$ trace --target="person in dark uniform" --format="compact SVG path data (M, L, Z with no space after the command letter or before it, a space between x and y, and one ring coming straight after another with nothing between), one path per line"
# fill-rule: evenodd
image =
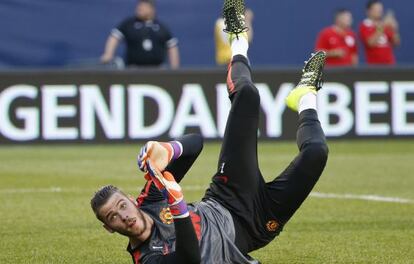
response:
M321 76L326 57L326 52L317 52L306 62L300 82L291 92L286 99L288 107L299 113L299 127L297 133L297 144L300 151L289 166L273 180L266 183L258 167L257 148L257 132L259 119L260 99L258 91L252 82L250 65L247 57L248 41L243 17L244 5L243 0L225 0L224 9L224 16L233 54L227 76L228 93L232 104L217 166L217 171L201 202L186 204L181 188L179 184L198 156L203 147L202 138L195 134L186 135L174 141L168 142L148 141L141 150L138 156L138 166L144 172L147 182L140 195L136 200L130 199L117 188L111 185L102 188L92 197L91 206L97 217L108 231L119 233L128 237L130 242L127 249L130 253L134 263L260 263L247 254L252 251L265 246L276 237L309 194L321 175L327 162L328 150L324 134L319 122L316 107L316 95L321 86Z
M140 0L137 4L134 17L127 18L111 31L111 33L107 40L104 53L101 57L102 63L108 63L112 61L116 50L120 42L124 41L126 45L125 64L128 66L138 66L157 67L163 64L168 56L169 63L171 68L176 69L180 66L178 43L177 39L173 37L168 28L155 17L156 13L153 0Z

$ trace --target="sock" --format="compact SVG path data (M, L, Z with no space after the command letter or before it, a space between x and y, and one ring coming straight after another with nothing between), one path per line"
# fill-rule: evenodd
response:
M305 110L312 109L317 110L317 99L315 94L311 92L308 93L302 96L299 102L298 112L300 113Z
M182 144L178 141L171 141L170 143L172 147L173 151L173 157L171 157L175 160L179 158L182 154L183 150L183 148Z
M247 53L249 46L248 39L243 36L239 35L239 38L235 38L232 42L231 44L232 56L233 57L237 55L242 55L247 58Z

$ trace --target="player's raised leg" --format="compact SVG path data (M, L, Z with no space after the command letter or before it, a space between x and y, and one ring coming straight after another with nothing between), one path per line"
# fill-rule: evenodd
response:
M213 178L213 182L210 188L207 192L207 196L217 194L219 194L222 200L232 201L228 206L233 207L240 203L244 203L243 199L250 200L250 194L257 191L258 182L257 147L257 134L259 115L259 110L260 100L258 91L252 82L250 66L247 57L248 43L244 18L244 2L241 0L226 0L224 3L223 14L226 26L225 32L229 33L229 39L233 56L228 68L227 77L227 85L230 99L232 104L227 123L218 164L217 173ZM236 193L242 198L234 206L233 200L236 198Z
M296 88L292 90L286 99L288 107L299 113L299 127L297 133L297 144L300 152L288 167L274 181L267 183L267 198L265 202L270 210L269 220L273 217L281 227L285 224L300 206L309 194L321 175L326 165L328 150L324 134L318 119L316 99L317 92L321 87L321 77L326 55L324 52L318 52L311 57L306 63L303 72L301 80ZM272 230L276 233L279 230Z
M235 243L241 252L247 253L249 246L250 235L245 232L256 229L252 216L257 209L259 192L263 189L265 183L258 168L257 149L257 135L259 118L260 100L259 94L251 79L251 71L247 57L248 43L244 18L244 0L225 0L223 14L230 42L233 57L227 72L227 84L229 95L232 105L227 122L218 164L217 171L212 180L210 187L206 192L205 198L212 198L218 201L226 207L232 215L236 231Z

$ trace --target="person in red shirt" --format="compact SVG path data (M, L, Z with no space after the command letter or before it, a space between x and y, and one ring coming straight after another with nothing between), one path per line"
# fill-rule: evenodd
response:
M400 45L400 36L398 32L398 23L393 14L390 10L385 17L383 16L384 12L383 4L377 0L370 0L367 4L367 18L360 24L360 36L365 48L366 59L368 64L376 64L391 65L396 63L393 48L396 46Z
M326 66L350 66L358 64L358 58L356 38L356 34L351 30L352 20L352 15L350 11L346 9L339 9L335 14L334 24L333 25L323 29L318 35L316 43L316 50L322 50L327 53Z

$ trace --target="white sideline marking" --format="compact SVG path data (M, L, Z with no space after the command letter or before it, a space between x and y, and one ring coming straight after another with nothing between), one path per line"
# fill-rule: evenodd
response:
M404 203L414 203L414 200L407 199L396 197L387 197L376 195L365 195L345 194L323 193L315 192L313 192L309 195L312 197L321 198L342 199L349 199L362 200L380 202Z
M333 199L346 199L361 200L379 202L399 203L408 204L414 203L414 200L396 197L388 197L377 195L372 194L368 195L343 194L313 192L309 196L314 198ZM51 187L49 188L32 188L10 189L0 189L0 194L14 194L39 193L66 193L70 192L81 193L92 193L97 190L88 189L72 188ZM187 185L182 188L188 191L204 191L206 188L206 186L200 185ZM125 191L138 191L139 188L135 189L129 189Z
M51 187L49 188L31 188L13 189L0 189L0 194L7 194L26 193L57 193L62 192L62 189L59 187Z

